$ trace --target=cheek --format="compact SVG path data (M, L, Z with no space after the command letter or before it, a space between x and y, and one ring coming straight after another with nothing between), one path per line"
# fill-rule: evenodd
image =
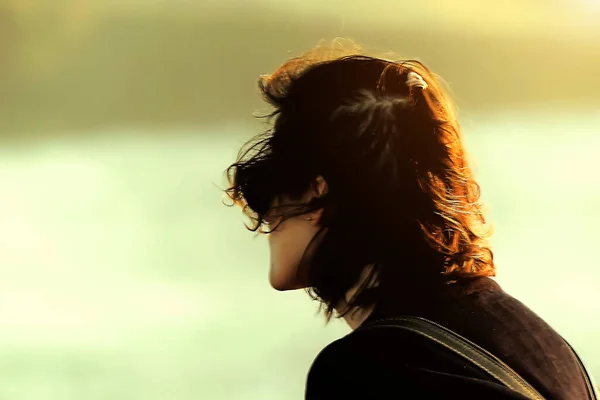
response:
M292 226L287 226L285 230L282 229L269 235L268 240L270 252L271 263L271 267L277 270L289 269L299 262L303 252L302 243L301 237L295 232Z
M301 221L288 220L283 224L278 227L277 231L268 235L268 240L270 251L270 275L272 283L277 286L285 286L292 285L297 275L298 268L307 247L318 230L319 229L305 222Z

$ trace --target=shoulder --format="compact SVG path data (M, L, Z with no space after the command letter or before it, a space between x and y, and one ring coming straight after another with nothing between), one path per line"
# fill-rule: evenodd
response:
M399 331L381 329L360 335L350 334L326 346L314 360L307 377L304 399L311 400L385 398L402 388L402 393L409 398L421 398L436 399L449 398L449 393L465 399L523 399L514 396L499 385L472 374L468 366L450 359L450 355L442 356L419 341L412 340L408 337L398 337ZM377 333L395 334L395 340L391 341Z
M315 358L309 370L306 382L306 399L327 399L343 397L354 398L348 396L364 392L368 388L359 386L364 382L366 384L373 383L366 379L365 372L368 368L364 361L360 359L360 353L357 351L348 335L331 343L322 350Z
M401 350L408 344L406 340L398 340L398 332L392 332L394 336L392 341L384 335L390 332L382 329L370 331L355 331L331 343L321 350L314 360L309 372L309 378L318 378L320 374L349 373L349 370L365 369L365 365L372 364L383 349L388 350L393 347L396 351L396 356L400 356Z
M321 350L314 360L310 368L308 375L308 382L324 379L323 378L328 375L342 373L342 370L347 368L347 363L352 357L352 350L347 337L344 337L331 343Z
M327 376L344 376L372 374L376 371L380 373L394 370L399 365L411 365L420 366L424 360L437 357L440 350L445 350L436 346L432 346L430 342L422 337L403 330L395 329L380 328L355 331L329 344L315 358L309 371L308 380L313 381L320 380Z
M369 398L384 392L389 389L391 383L410 385L404 379L411 375L416 366L414 361L417 355L421 358L427 354L427 349L421 343L399 336L399 332L382 329L378 330L351 333L333 342L324 348L315 358L309 371L306 382L306 399L337 398Z

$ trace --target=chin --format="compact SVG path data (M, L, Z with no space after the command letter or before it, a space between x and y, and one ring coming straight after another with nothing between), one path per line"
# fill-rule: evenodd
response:
M302 285L295 284L292 282L273 280L275 279L270 279L270 284L275 290L280 291L288 291L292 290L301 289Z
M292 290L303 289L307 287L304 285L295 278L293 277L282 276L275 274L271 272L269 275L269 280L270 284L275 290L280 291L288 291Z
M272 288L278 291L284 292L286 291L293 290L293 289L286 285L278 284L279 283L270 282Z

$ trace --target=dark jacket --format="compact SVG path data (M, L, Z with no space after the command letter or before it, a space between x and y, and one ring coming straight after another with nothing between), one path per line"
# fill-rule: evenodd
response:
M503 291L495 281L489 278L476 278L438 286L431 290L407 290L379 302L366 322L403 315L423 317L451 329L497 356L526 380L547 399L568 400L583 400L588 398L585 384L575 357L561 337L545 322L530 309ZM524 399L519 395L496 383L488 376L444 348L416 335L391 328L353 332L327 346L316 358L308 374L305 399L493 399Z

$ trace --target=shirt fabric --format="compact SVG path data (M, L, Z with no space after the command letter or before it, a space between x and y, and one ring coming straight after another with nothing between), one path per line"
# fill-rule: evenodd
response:
M508 294L491 278L480 277L424 289L402 290L379 301L365 322L407 315L425 318L444 326L484 348L506 363L547 399L568 400L581 400L588 399L586 386L576 358L559 334L542 319L522 303ZM306 400L364 399L525 399L521 395L506 388L456 354L425 338L397 328L380 328L353 332L333 342L319 353L312 365L307 378L305 396Z

